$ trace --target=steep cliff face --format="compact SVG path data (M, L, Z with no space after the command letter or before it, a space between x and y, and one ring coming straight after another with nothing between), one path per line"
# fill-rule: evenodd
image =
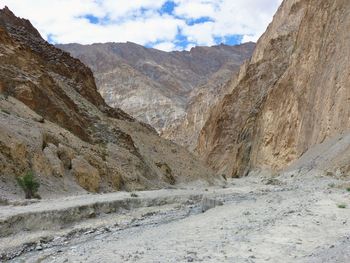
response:
M223 99L213 110L201 133L197 148L198 151L215 170L234 176L244 176L250 169L255 168L278 170L283 168L298 158L313 145L318 144L333 136L349 130L350 104L349 50L350 36L350 2L345 0L285 0L282 4L266 32L259 41L251 60L241 68L238 78L232 83L232 92Z
M70 194L86 190L94 192L104 191L150 189L196 180L212 181L211 173L194 157L184 149L159 137L153 128L137 121L119 109L114 109L106 105L97 90L91 70L68 54L44 41L28 20L17 18L8 8L0 9L0 148L1 194L15 195L20 194L14 178L32 169L42 182L41 193L44 197L56 194ZM167 166L171 172L164 173L162 166Z
M239 70L239 66L233 67L225 67L225 66L217 72L203 85L192 91L190 95L190 99L186 108L186 114L181 118L166 129L162 131L161 136L169 139L181 145L186 146L189 150L194 151L198 140L199 134L209 116L211 109L226 95L230 93L231 89L231 81L229 81Z
M249 43L238 46L230 46L222 45L210 47L197 47L188 52L165 52L140 46L133 43L108 43L106 44L80 45L76 44L62 45L56 46L68 52L80 59L87 65L91 67L96 78L99 91L108 104L113 107L119 107L134 117L151 125L164 137L186 146L190 145L192 149L196 141L210 107L220 98L226 94L221 87L232 77L233 73L238 71L240 65L252 55L255 43Z

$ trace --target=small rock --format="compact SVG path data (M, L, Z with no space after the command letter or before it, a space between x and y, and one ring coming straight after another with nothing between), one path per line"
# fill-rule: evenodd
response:
M214 208L214 207L223 205L223 202L218 200L206 197L203 197L201 203L201 210L203 213L210 209Z
M36 246L35 250L40 251L44 248L39 244L39 245Z
M194 259L191 257L187 257L187 262L194 262Z

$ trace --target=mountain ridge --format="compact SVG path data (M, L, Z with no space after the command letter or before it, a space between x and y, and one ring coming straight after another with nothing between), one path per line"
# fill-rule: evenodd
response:
M150 124L163 136L191 149L195 143L203 122L199 121L193 124L194 135L188 143L185 139L187 135L187 128L181 124L192 116L188 116L187 108L196 100L197 93L206 93L207 97L201 112L195 114L199 120L205 119L210 107L226 93L220 90L225 82L229 80L239 67L251 54L255 46L254 42L236 46L220 45L209 47L195 47L188 51L180 51L166 52L144 47L134 43L112 43L85 45L76 44L58 45L56 46L70 53L81 60L92 69L96 78L99 91L110 106L121 108L136 118ZM219 81L210 81L214 78Z
M143 189L152 189L168 187L186 182L199 181L205 184L213 182L212 172L201 162L186 150L167 140L160 138L154 129L146 124L139 122L118 108L110 108L97 91L92 71L77 59L43 40L28 20L17 18L8 8L0 9L0 92L0 166L2 173L1 195L16 199L21 194L15 178L31 170L37 175L41 184L40 193L44 198L65 195L71 195L87 192L113 192L121 189L131 191Z

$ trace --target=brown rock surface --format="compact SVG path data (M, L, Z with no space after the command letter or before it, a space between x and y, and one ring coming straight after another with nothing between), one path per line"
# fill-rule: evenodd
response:
M108 104L113 107L119 107L136 118L151 125L163 136L189 148L193 149L197 140L199 132L208 116L209 109L229 91L224 89L226 83L239 68L242 63L252 55L255 43L248 43L237 46L230 46L222 45L210 47L195 47L188 51L165 52L148 48L130 42L126 43L113 43L86 45L72 44L56 46L68 52L80 59L93 70L99 91Z
M350 35L350 2L343 0L285 0L265 33L258 42L257 47L249 63L242 67L238 79L232 82L232 92L223 99L213 110L200 135L197 150L215 170L234 176L243 176L251 169L258 168L280 170L298 158L311 147L350 129L350 109L349 105L350 93L349 43Z
M98 170L89 164L83 157L79 156L78 157L73 159L72 162L72 174L76 179L80 186L81 186L85 189L91 192L98 192L99 190L101 178L100 178Z
M182 183L196 180L213 181L212 174L205 166L186 150L169 141L160 138L150 126L137 121L119 109L113 109L106 105L96 88L92 72L78 60L44 41L28 20L17 18L9 9L5 8L0 11L0 169L0 195L11 197L23 196L14 179L28 170L33 170L41 183L40 195L44 197L74 194L85 190L107 192L122 189L128 190L149 189L164 187L171 185L164 179L163 171L155 164L164 162L169 166L177 183ZM83 157L84 163L77 166L78 159Z

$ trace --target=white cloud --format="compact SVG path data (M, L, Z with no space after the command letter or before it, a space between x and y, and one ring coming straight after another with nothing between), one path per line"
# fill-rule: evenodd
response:
M183 30L182 31L183 34L188 37L189 42L193 42L199 45L215 45L212 33L215 25L215 23L211 22L204 22L206 23L195 24L191 26L184 26Z
M201 39L206 38L208 40L205 44L210 44L214 39L214 37L224 37L230 35L243 35L243 40L256 41L266 29L268 25L272 20L273 15L282 1L283 0L220 0L216 1L204 0L195 0L198 10L206 10L208 5L211 5L213 11L211 15L207 15L213 22L212 26L207 26L205 32L201 31ZM191 26L189 25L185 26L184 32L191 38L198 38L197 24ZM177 0L179 4L178 9L182 10L191 5L192 0ZM195 11L191 17L191 12L183 13L186 18L194 19L198 18L198 14Z
M176 45L174 43L170 42L163 42L153 45L153 48L164 51L171 51L176 50Z
M168 0L41 0L0 0L0 8L6 5L18 16L28 18L45 38L51 37L56 43L67 43L76 42L84 44L99 42L121 42L132 41L143 45L151 43L158 43L154 47L164 50L172 50L179 49L176 37L179 32L188 39L188 43L182 43L182 48L188 49L194 45L214 45L216 37L221 38L238 34L243 36L243 41L256 40L265 30L278 6L282 0L173 0L177 5L174 11L174 15L162 14L158 11ZM92 15L99 18L103 23L91 24L85 15ZM194 20L207 17L208 21L193 24Z
M217 2L221 2L219 1L213 1L193 0L174 0L177 5L175 9L175 13L176 15L188 18L197 19L203 17L213 17L215 14L215 10L217 6Z

